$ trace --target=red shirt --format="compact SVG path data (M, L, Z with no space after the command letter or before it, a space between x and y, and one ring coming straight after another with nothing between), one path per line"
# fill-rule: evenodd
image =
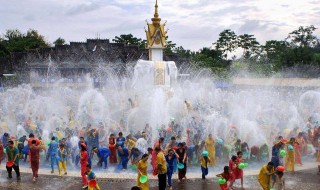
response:
M38 146L33 146L29 148L30 153L30 157L31 161L39 161L40 159L40 147Z
M81 151L80 154L81 154L80 163L81 165L85 165L88 164L88 155L87 151Z

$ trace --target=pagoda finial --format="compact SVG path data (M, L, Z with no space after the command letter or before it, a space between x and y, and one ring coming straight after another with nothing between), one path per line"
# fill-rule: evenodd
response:
M155 9L154 17L157 18L159 17L158 10L158 1L156 0Z
M154 18L150 19L152 20L154 25L156 25L160 24L161 18L159 18L158 9L158 1L156 0L155 9Z

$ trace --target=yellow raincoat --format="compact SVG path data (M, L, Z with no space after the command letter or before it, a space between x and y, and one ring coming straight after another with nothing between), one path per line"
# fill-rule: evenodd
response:
M137 167L138 171L137 184L138 187L139 185L142 189L143 190L149 190L149 185L148 181L145 183L144 184L140 183L140 180L139 180L141 176L140 172L139 174L139 169L142 174L143 175L147 175L147 172L148 162L143 162L145 161L140 160Z
M206 149L208 152L208 156L211 162L209 164L210 166L214 166L216 165L215 152L215 143L213 139L206 138L208 139L205 141Z
M274 168L270 169L272 170L270 172L267 168L267 165L264 165L261 169L259 174L258 176L258 180L260 184L263 189L264 190L270 190L270 180L271 176L270 174L274 172Z

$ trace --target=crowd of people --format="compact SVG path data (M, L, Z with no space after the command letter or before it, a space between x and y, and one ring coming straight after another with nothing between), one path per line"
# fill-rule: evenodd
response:
M77 115L69 106L65 115L38 112L34 113L27 111L22 112L19 105L14 113L9 109L0 110L0 132L1 136L0 147L0 163L6 158L6 167L8 174L8 179L12 179L12 170L16 172L17 180L21 180L19 168L20 162L24 162L31 168L33 175L32 181L37 181L40 164L40 160L44 160L45 165L49 166L53 175L68 175L68 168L79 170L82 177L82 188L101 189L96 182L96 173L91 170L115 169L115 173L129 170L137 173L137 188L145 190L149 189L148 180L145 180L148 175L158 176L160 190L166 189L167 185L172 190L172 177L175 173L178 177L177 182L180 183L187 179L189 168L198 168L199 176L205 180L212 167L222 168L223 172L217 175L220 179L220 189L233 189L235 180L239 180L243 190L243 164L252 163L260 164L267 163L261 169L258 180L264 190L275 187L284 189L284 172L294 172L296 164L303 165L303 160L306 156L320 160L319 142L320 138L320 126L317 120L312 117L305 123L298 127L287 127L284 120L293 117L286 113L285 108L268 105L263 109L259 105L258 114L247 114L255 125L232 118L230 114L238 116L237 107L231 108L231 103L224 101L209 106L205 103L195 102L194 108L188 100L183 101L184 109L177 119L173 117L160 126L150 126L147 122L140 127L128 124L128 115L123 114L119 122L106 120L95 120L95 104L89 103L84 106L80 106ZM129 113L136 113L139 108L137 97L133 100L129 98ZM218 107L218 112L211 112L214 106ZM10 123L5 122L5 118L15 124L9 127ZM12 130L13 126L17 126L17 130ZM274 113L278 108L279 114ZM211 121L215 119L222 122ZM300 122L294 122L295 126ZM213 113L209 118L209 113Z
M41 137L41 130L37 129L32 130L28 137L24 135L20 137L12 136L8 132L3 133L0 143L0 161L6 158L6 167L8 174L8 179L12 179L12 170L16 172L17 180L21 180L19 166L21 160L28 163L32 170L33 176L32 181L37 181L41 155L45 155L44 159L50 163L51 173L55 174L55 167L59 176L67 175L67 168L69 164L80 165L83 188L100 189L96 181L92 167L101 167L105 169L114 164L117 170L137 170L137 186L144 190L149 189L148 181L142 183L140 179L142 176L157 175L159 180L159 190L165 190L167 185L172 190L172 176L176 171L178 175L178 183L187 179L187 171L188 165L200 164L201 178L205 179L209 172L209 167L221 165L229 160L229 165L223 168L224 172L216 176L225 179L224 183L220 185L222 189L233 189L233 183L239 178L243 190L243 168L238 167L243 163L250 162L270 163L263 166L257 179L264 190L274 189L284 189L284 172L295 172L295 164L303 165L302 156L313 154L320 162L319 140L320 134L320 128L316 126L312 127L305 133L296 128L289 133L286 138L280 135L276 136L271 148L266 144L259 146L254 145L250 147L247 143L238 139L231 145L224 144L224 140L220 138L215 139L212 134L204 135L199 128L187 128L185 138L181 137L181 131L177 131L178 127L173 118L168 126L158 130L158 136L152 147L150 137L151 129L148 123L141 134L128 134L125 138L122 132L109 134L108 142L99 140L100 129L89 124L80 131L64 129L65 136L59 137L52 132L50 141L44 142ZM79 134L79 140L75 146L71 141L74 134Z

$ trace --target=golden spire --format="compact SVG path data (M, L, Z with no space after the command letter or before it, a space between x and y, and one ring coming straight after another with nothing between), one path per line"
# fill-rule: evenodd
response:
M161 20L161 18L159 18L158 9L158 1L156 0L155 9L154 18L151 19L154 25L159 25Z

